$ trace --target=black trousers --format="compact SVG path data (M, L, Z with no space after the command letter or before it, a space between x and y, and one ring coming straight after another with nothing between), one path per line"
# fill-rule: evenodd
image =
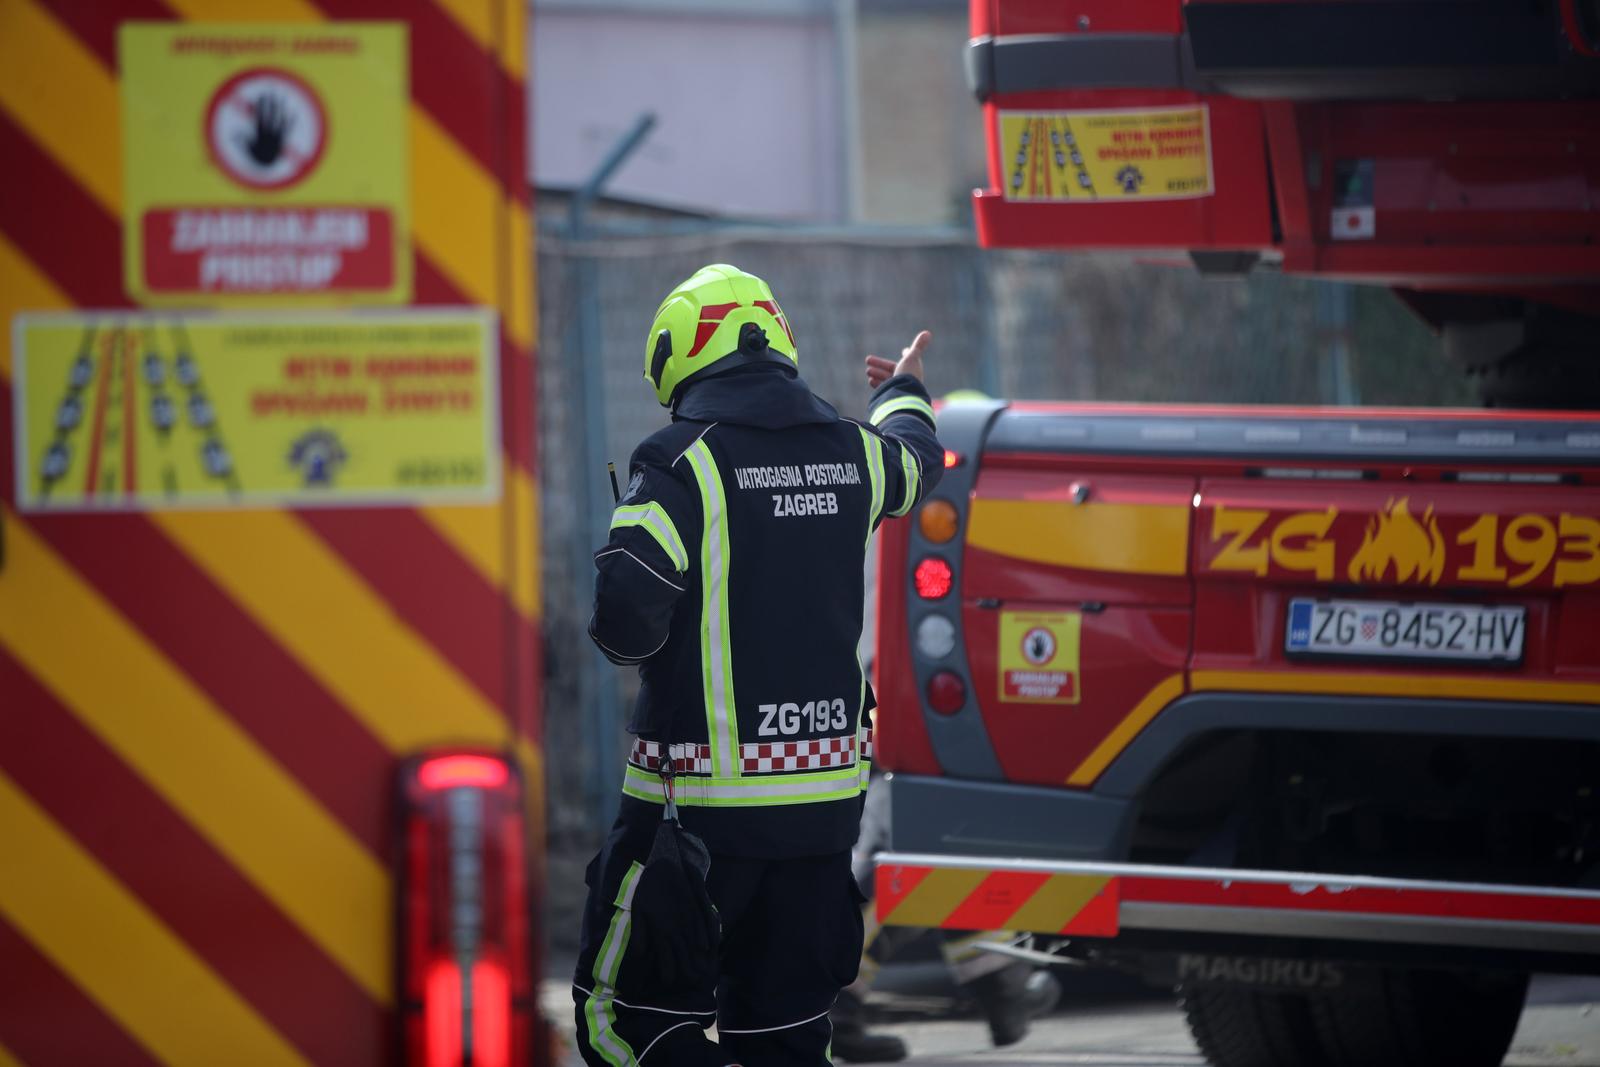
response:
M713 854L706 885L721 924L721 947L714 986L696 989L667 987L629 946L634 926L631 891L649 851L660 817L645 821L620 819L585 874L588 887L574 987L578 1045L585 1062L593 1067L728 1067L821 1067L829 1063L830 1025L827 1014L840 990L855 979L863 942L862 898L851 873L850 852L775 860ZM716 1023L719 1039L713 1042L704 1031Z

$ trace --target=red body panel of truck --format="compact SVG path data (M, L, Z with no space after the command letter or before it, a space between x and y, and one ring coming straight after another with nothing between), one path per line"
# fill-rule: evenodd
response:
M892 923L959 926L989 915L995 927L1081 935L1126 938L1131 922L1112 907L1039 911L1048 878L1105 878L1124 912L1140 893L1167 906L1221 907L1191 886L1196 870L1212 872L1208 892L1240 895L1250 921L1231 936L1327 937L1350 949L1371 930L1331 934L1292 918L1261 927L1261 916L1305 903L1285 888L1297 879L1388 879L1371 890L1398 903L1382 938L1420 963L1437 960L1438 932L1423 919L1435 906L1495 927L1521 921L1512 890L1537 897L1546 917L1576 924L1558 941L1460 933L1453 947L1501 954L1496 965L1593 970L1600 958L1595 791L1600 734L1600 416L1471 412L986 403L943 407L946 479L916 514L885 529L880 564L877 743L882 764L894 772L892 846L882 911ZM1001 879L928 888L896 914L919 870L944 867ZM1321 922L1370 908L1359 893L1321 897ZM1207 929L1164 912L1165 949Z

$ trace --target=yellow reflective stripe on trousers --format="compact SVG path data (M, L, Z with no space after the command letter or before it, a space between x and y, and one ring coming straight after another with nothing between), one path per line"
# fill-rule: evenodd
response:
M888 401L872 412L869 421L874 427L889 417L897 413L910 410L923 415L931 422L935 421L934 411L928 402L913 396L905 396Z
M861 788L860 774L856 765L822 771L742 777L707 777L679 775L674 781L676 804L686 807L756 807L832 801L858 796ZM662 783L655 773L629 765L626 769L623 790L626 795L655 803L664 803Z
M642 527L655 539L679 573L687 572L688 566L687 553L679 534L665 510L656 501L643 504L618 506L615 510L610 528L614 530L620 527L633 526Z
M615 986L631 932L631 902L643 865L635 860L624 876L614 902L615 908L606 936L599 949L593 970L594 986L585 1008L589 1044L609 1063L617 1067L626 1067L637 1062L632 1049L614 1030L615 1016L614 1000Z
M729 638L728 587L731 559L724 488L718 467L702 435L685 453L695 474L700 492L704 519L701 552L702 617L701 622L701 653L705 708L713 772L717 777L731 779L739 775L737 721L731 649Z
M867 527L867 540L870 542L872 532L883 511L885 493L883 463L883 444L877 436L865 429L860 430L865 452L871 490L871 504Z
M904 500L901 506L891 511L890 515L897 517L905 515L917 500L920 489L920 462L911 448L902 442L898 442L901 452L901 458L905 488Z

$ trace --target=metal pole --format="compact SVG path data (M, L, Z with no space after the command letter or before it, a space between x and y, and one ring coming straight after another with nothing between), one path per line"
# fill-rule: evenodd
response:
M856 0L835 0L833 11L835 46L836 88L838 99L839 161L839 217L842 222L850 223L859 220L863 212L861 182L859 115L859 84L857 51L858 13Z
M570 204L568 220L569 233L575 240L584 236L587 209L600 194L615 172L640 145L658 120L653 113L646 112L641 114L630 129L618 140L586 182L575 193Z
M577 618L587 621L590 613L587 576L592 573L591 550L605 541L612 501L601 488L608 449L605 412L605 370L599 272L594 259L580 249L576 250L577 338L571 349L571 374L580 396L583 424L578 440L578 510L573 532L572 555ZM580 713L587 717L589 748L595 763L588 783L593 825L603 829L611 820L621 783L617 740L621 729L621 708L615 668L585 640L579 650L578 692ZM587 211L620 166L637 149L657 121L653 114L644 112L610 150L584 184L574 194L569 206L568 235L576 243L588 236Z
M1343 406L1360 404L1359 395L1352 371L1349 350L1351 306L1351 295L1348 283L1317 283L1315 303L1322 369L1322 402Z

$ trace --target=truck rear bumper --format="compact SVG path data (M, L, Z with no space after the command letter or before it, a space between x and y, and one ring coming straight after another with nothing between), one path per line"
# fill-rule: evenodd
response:
M883 924L975 930L1001 929L1090 938L1113 938L1132 930L1402 944L1600 957L1600 891L1290 872L1067 861L1014 860L892 852L876 856L877 912Z
M892 847L899 852L1017 856L1056 860L1118 860L1126 857L1135 813L1132 800L1060 788L975 781L895 773L890 793Z

